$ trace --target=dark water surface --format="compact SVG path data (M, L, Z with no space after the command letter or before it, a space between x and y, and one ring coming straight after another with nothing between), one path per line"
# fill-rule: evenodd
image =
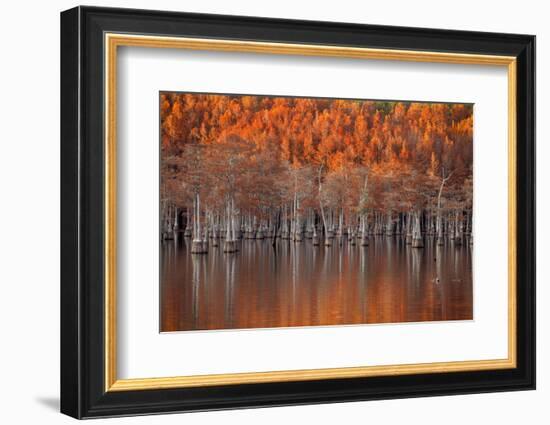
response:
M224 254L222 248L210 246L208 255L190 254L191 240L181 237L175 241L167 241L161 244L161 331L249 328L429 321L473 319L472 278L472 249L467 243L457 247L449 240L442 246L436 246L434 238L425 237L425 247L421 249L407 246L401 236L371 236L369 247L351 246L345 240L340 247L335 239L332 247L312 246L310 239L300 243L279 240L276 254L269 240L241 240L239 253Z

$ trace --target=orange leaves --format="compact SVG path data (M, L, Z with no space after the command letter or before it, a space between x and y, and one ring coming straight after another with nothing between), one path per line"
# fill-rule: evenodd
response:
M163 155L176 155L183 152L187 144L204 144L213 145L224 142L230 136L235 136L252 144L258 149L271 151L281 160L304 165L324 163L331 172L349 163L370 167L376 165L390 172L404 164L425 175L438 173L436 169L442 167L450 170L458 166L466 170L471 170L473 131L473 106L468 104L368 101L337 99L297 98L198 94L162 93L160 99L161 137Z

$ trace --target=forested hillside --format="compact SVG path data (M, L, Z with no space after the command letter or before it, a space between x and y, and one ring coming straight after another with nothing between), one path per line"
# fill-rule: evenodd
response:
M215 246L223 242L225 252L235 252L238 238L280 238L298 241L311 237L314 244L332 245L335 237L366 246L372 234L402 234L413 247L422 247L424 235L434 235L441 244L446 236L459 244L471 231L473 134L473 105L454 104L299 98L162 93L160 97L161 143L161 214L163 238L171 238L174 232L184 231L193 238L193 252L207 252L209 240Z

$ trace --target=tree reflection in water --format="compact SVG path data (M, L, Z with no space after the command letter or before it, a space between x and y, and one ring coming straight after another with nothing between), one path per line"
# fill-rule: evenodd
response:
M191 240L182 237L161 243L161 331L259 328L276 327L434 321L445 320L471 320L473 315L471 246L467 243L456 247L452 241L446 241L444 246L437 246L434 238L425 237L425 248L419 249L406 245L402 236L377 236L371 238L369 246L348 243L344 235L341 241L336 236L331 247L313 246L308 238L299 243L278 240L276 251L269 240L238 240L239 252L225 254L222 247L210 246L208 254L191 254Z

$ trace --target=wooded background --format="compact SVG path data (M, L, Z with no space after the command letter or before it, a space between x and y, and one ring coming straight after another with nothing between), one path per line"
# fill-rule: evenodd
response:
M174 93L160 93L161 136L161 210L163 237L170 238L173 231L186 229L197 243L193 250L201 252L198 242L220 236L231 242L243 236L249 238L280 237L300 241L306 236L318 244L318 232L325 236L325 245L330 245L332 236L362 237L362 245L368 245L368 234L405 234L413 247L423 247L422 235L436 234L440 244L445 234L460 244L464 235L471 236L473 129L473 105L392 101Z

